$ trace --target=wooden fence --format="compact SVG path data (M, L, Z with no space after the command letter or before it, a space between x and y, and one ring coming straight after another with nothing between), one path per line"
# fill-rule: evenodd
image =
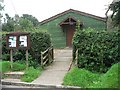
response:
M46 50L42 52L41 53L41 66L45 66L48 62L48 64L52 63L54 59L54 55L53 46L50 47Z
M76 53L75 56L76 54L75 59L75 64L77 67L78 63L78 48L75 53Z

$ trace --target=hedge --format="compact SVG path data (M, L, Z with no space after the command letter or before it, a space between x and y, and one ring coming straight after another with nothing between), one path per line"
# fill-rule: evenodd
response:
M37 60L38 61L40 61L41 56L40 58L41 52L42 51L44 51L51 46L51 42L50 35L48 33L44 32L34 32L30 34L31 39L30 37L31 43L31 45L30 52L33 58Z
M78 67L81 68L85 68L91 71L100 72L106 72L111 66L119 61L120 61L118 54L118 33L116 32L99 31L93 30L95 29L88 29L80 31L82 30L80 30L76 31L74 36L73 39L73 43L74 47L73 52L73 57L75 60L75 53L78 48Z
M47 49L47 48L51 46L51 42L50 35L46 32L30 32L30 46L31 46L29 50L29 62L31 66L36 66L36 65L41 63L39 63L40 61L40 55L41 51L43 51ZM9 52L10 52L6 47L6 41L5 36L7 35L3 34L2 37L2 60L10 60L10 57ZM23 50L14 50L13 55L13 60L16 61L20 61L24 62L26 60L25 55L25 51Z

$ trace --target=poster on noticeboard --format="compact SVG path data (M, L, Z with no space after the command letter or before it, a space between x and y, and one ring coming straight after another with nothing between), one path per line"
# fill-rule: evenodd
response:
M15 36L9 36L9 41L8 39L9 43L9 47L16 47L17 41L17 37Z
M27 47L27 36L20 36L19 39L19 47Z

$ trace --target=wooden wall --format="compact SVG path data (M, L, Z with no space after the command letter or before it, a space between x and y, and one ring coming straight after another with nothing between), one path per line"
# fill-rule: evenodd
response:
M69 16L75 17L76 19L83 22L85 27L85 28L92 27L90 28L95 28L97 30L103 30L107 27L106 26L105 22L91 18L87 16L82 16L82 15L71 12L72 13L69 13L59 17L58 18L44 24L39 27L43 30L46 30L50 33L52 41L54 48L62 48L66 47L66 35L65 34L59 25L59 23L65 19Z

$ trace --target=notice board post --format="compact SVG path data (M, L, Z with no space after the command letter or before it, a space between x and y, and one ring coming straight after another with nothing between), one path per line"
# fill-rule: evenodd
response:
M16 49L21 49L26 51L26 67L27 69L29 65L28 64L28 50L30 47L30 38L29 33L23 32L11 32L13 33L6 34L6 41L7 39L6 45L9 50L10 48L10 54L11 68L13 68L13 64L12 66L13 60L13 50Z
M10 50L10 59L11 63L10 64L12 70L13 67L13 56L12 52L13 52L11 48Z

